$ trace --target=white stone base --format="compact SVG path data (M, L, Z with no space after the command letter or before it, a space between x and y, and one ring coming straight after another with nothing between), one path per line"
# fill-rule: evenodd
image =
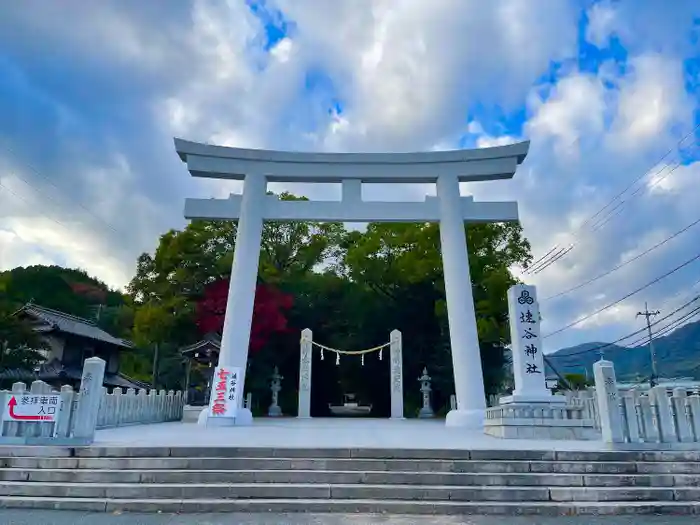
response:
M499 399L499 403L502 405L513 404L535 404L544 403L552 405L565 405L567 402L565 397L560 395L554 395L550 393L546 393L541 395L523 394L513 394Z
M446 416L445 425L448 427L456 427L472 429L479 429L483 428L485 416L485 410L460 410L458 409L449 411Z
M208 427L220 427L243 426L247 426L252 425L253 419L251 411L246 408L239 408L235 418L224 418L220 417L212 418L208 417L208 407L205 407L200 413L197 422L198 425Z
M487 409L484 430L485 434L496 437L508 439L576 440L600 440L600 434L595 428L592 420L582 418L583 407L569 407L559 402L549 403L542 402L522 403L516 402L512 402Z
M183 410L183 416L182 421L188 423L197 423L199 416L203 409L203 407L199 406L194 406L186 405Z
M531 439L554 440L601 440L600 433L593 428L592 422L584 420L555 420L544 423L531 420L507 420L500 423L493 423L484 427L485 434L495 437L507 439ZM582 423L577 425L574 423Z

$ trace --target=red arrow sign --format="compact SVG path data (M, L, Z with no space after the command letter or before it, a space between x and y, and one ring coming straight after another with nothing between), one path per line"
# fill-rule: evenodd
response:
M17 404L16 397L12 396L8 404L9 410L9 414L10 418L15 420L22 421L42 421L51 420L51 416L39 415L30 415L26 416L15 414L15 408Z

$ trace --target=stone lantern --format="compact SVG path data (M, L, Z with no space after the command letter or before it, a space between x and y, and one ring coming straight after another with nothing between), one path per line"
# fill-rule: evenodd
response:
M283 378L279 373L278 367L275 365L271 379L270 387L272 394L272 402L268 410L268 416L273 417L277 417L282 416L282 412L280 406L278 405L279 397L279 393L281 390L281 382Z
M421 384L420 390L422 394L423 405L418 416L420 418L431 418L435 416L431 406L431 377L428 375L427 368L424 368L422 376L418 380Z

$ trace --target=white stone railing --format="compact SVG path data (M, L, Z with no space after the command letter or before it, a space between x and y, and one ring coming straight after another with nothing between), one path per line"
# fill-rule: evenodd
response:
M573 406L555 407L550 406L540 407L532 405L502 405L495 407L491 407L486 410L486 419L532 419L555 420L581 420L585 419L584 411L582 407Z
M0 444L75 445L90 444L94 439L96 429L138 424L155 423L182 419L185 398L181 392L129 391L125 394L119 389L109 395L103 385L105 362L98 358L89 358L84 363L80 392L74 392L71 386L63 386L59 392L52 390L51 386L41 381L34 381L28 391L24 383L19 382L14 384L11 391L0 391ZM51 414L46 420L35 421L25 416L33 400L35 407L41 406L42 413ZM9 409L11 403L14 409Z
M641 393L633 389L620 392L616 385L614 366L610 361L600 361L594 365L596 381L596 395L604 441L611 443L692 443L700 444L700 395L696 394L689 395L686 388L677 388L671 391L664 386L658 386Z
M567 405L573 407L580 407L583 411L583 418L592 421L596 429L600 430L600 416L594 387L589 389L578 391L568 391L560 392L561 395L564 395L567 401Z
M128 389L125 394L120 387L108 394L105 388L103 392L98 415L96 428L100 429L118 427L131 425L178 421L182 419L185 401L182 392L149 390L151 391Z

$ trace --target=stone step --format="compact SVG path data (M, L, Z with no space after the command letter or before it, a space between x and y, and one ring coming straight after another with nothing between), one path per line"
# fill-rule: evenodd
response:
M478 501L533 502L557 501L564 502L599 501L617 502L640 501L700 501L700 488L628 487L569 487L471 486L439 485L401 485L294 483L245 483L207 484L191 483L169 484L125 483L55 483L7 482L0 482L0 496L24 496L28 497L108 499L234 499L338 499L436 501Z
M361 484L449 485L468 486L532 486L603 487L700 487L700 475L659 475L637 474L626 475L608 474L561 474L533 473L509 474L407 471L403 472L385 471L333 471L311 470L137 470L67 469L0 469L0 481L57 482L80 483L294 483Z
M170 499L159 500L143 499L60 498L22 497L0 497L0 508L23 508L114 512L122 511L135 512L192 513L237 512L257 513L262 512L286 513L291 512L335 513L374 513L448 515L532 515L545 516L647 514L685 515L700 514L700 503L671 501L655 502L633 501L621 505L617 502L585 502L581 503L559 502L487 502L378 500L340 499L261 499L251 500L237 499L219 500L197 499L186 500Z
M700 474L700 462L639 462L525 461L437 460L380 459L272 458L229 458L207 457L196 458L180 457L137 458L19 457L0 458L0 468L37 469L97 469L116 470L120 469L139 470L297 470L340 471L397 471L496 473L524 473L613 474Z
M71 456L79 457L120 458L188 457L255 458L338 459L432 459L455 460L508 461L618 462L696 462L700 461L700 451L564 451L542 450L467 450L445 449L398 449L394 450L365 448L282 448L256 447L109 447L91 446L71 449ZM0 457L4 456L0 446ZM24 453L12 455L33 455Z

